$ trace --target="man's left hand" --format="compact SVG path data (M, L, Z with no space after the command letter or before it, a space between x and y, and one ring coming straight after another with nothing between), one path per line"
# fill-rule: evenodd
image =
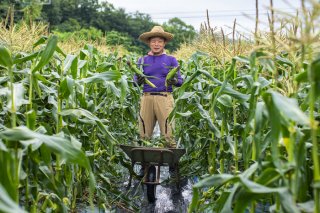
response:
M178 83L178 79L177 78L173 78L168 80L167 79L167 84L168 86L172 85L176 85Z

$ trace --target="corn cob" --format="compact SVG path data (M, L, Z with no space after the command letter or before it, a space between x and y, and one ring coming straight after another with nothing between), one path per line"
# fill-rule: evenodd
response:
M145 79L145 83L154 88L156 88L156 86L149 80L148 80L142 71L136 67L132 65L130 61L127 61L127 63L132 70L138 75L140 75L144 77Z
M133 70L136 74L144 76L143 72L135 66L132 65L130 61L127 61L128 66Z
M145 82L150 86L154 88L156 88L156 86L150 81L146 78L145 77Z
M176 67L175 67L169 71L169 72L166 77L165 85L167 88L167 81L173 78L176 74L180 67L179 65Z

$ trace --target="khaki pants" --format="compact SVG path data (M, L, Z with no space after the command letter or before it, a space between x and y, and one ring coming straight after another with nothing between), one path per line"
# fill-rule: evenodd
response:
M156 122L158 121L160 129L161 135L165 138L168 143L167 146L172 148L176 146L174 139L172 135L172 130L174 126L174 123L170 123L168 118L173 108L174 100L172 94L168 92L160 92L156 93L144 93L141 98L140 105L140 116L139 123L140 137L143 139L151 139Z

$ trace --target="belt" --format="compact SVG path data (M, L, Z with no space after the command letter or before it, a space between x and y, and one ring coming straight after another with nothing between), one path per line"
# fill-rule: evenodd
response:
M151 95L162 96L166 97L169 95L165 93L155 92L147 92L143 94L146 95Z

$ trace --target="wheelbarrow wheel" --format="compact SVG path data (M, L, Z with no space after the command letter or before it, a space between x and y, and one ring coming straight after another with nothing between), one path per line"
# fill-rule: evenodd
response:
M156 186L155 184L147 184L147 193L148 201L151 203L155 202ZM154 167L153 165L149 167L147 177L147 181L150 182L155 182L156 178L156 170L155 165Z

